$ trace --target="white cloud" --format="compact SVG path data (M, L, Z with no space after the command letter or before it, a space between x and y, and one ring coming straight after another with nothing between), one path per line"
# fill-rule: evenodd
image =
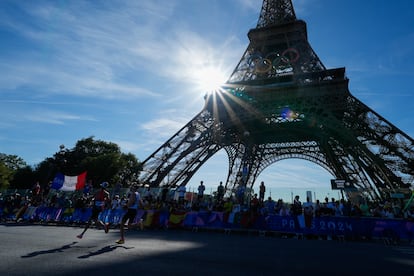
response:
M158 75L165 80L184 84L182 91L200 81L198 77L204 66L216 67L225 74L224 80L228 77L246 46L232 36L220 41L211 41L187 27L176 28L175 25L180 25L179 21L172 21L170 17L174 15L175 1L161 4L141 2L106 4L102 8L90 7L88 3L70 2L63 8L56 5L40 6L34 4L20 5L28 14L29 19L33 24L9 20L8 26L23 37L36 45L35 50L22 53L14 52L9 58L3 57L1 69L10 73L5 76L0 76L0 88L15 89L25 86L37 87L42 94L61 94L112 99L115 98L122 99L159 96L159 92L151 91L139 82L149 73L154 77ZM168 19L168 26L163 26ZM109 6L117 6L113 10Z
M113 142L115 143L120 147L122 152L133 152L139 149L140 148L140 144L135 142L123 140L117 140Z
M40 110L32 112L28 112L24 115L21 117L28 121L44 123L55 124L63 124L67 121L97 121L95 118L87 116L81 116L68 113L64 112L60 112L51 110Z
M100 10L95 8L81 9L78 2L64 9L53 6L20 5L28 14L31 23L24 24L18 21L9 21L6 25L34 45L33 50L22 52L11 52L9 57L3 56L2 68L9 74L0 78L0 87L11 89L29 85L42 88L43 93L74 94L84 96L113 98L114 95L127 97L146 96L153 96L157 94L145 88L140 88L136 81L130 82L123 81L122 76L126 70L128 74L139 70L142 60L142 55L136 54L131 56L127 46L134 45L140 41L149 41L144 49L154 49L154 38L148 39L150 34L153 36L151 29L158 18L153 18L154 12L163 17L167 16L172 5L168 4L164 5L147 4L121 5L112 10ZM140 22L135 22L134 17L139 19L141 14L148 22L144 25ZM70 89L63 89L68 83L72 84Z
M188 119L180 119L176 116L172 117L163 117L151 120L141 125L141 128L145 131L146 131L148 136L150 136L160 138L166 138L170 137L176 132L184 126L188 121Z

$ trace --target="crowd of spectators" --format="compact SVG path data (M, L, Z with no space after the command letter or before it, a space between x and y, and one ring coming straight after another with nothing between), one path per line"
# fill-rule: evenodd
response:
M230 213L237 207L240 211L265 216L269 214L285 216L302 214L306 217L334 216L367 217L414 220L414 205L406 209L402 200L379 202L373 202L366 200L355 202L343 199L339 200L326 198L322 202L318 199L314 202L310 202L309 198L302 204L298 195L292 203L284 202L281 198L275 201L270 197L264 199L262 193L259 198L256 193L249 197L225 197L220 185L214 195L205 195L203 183L199 183L201 187L197 193L185 193L185 186L170 188L165 187L161 189L157 188L142 187L140 191L144 204L141 208L145 210L160 210L189 212L190 211L216 211ZM91 207L91 196L94 187L88 186L82 191L72 192L62 192L50 189L50 185L42 187L37 182L31 190L27 190L22 194L17 192L0 194L0 216L2 221L11 219L18 221L23 219L23 215L29 206L43 206L57 208L62 208L70 210ZM127 188L122 189L116 184L111 193L111 200L104 209L122 209L127 200Z

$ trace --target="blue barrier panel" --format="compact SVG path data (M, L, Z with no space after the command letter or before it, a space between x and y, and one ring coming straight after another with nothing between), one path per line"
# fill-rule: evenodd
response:
M121 223L121 220L123 216L126 212L126 210L122 209L112 209L114 210L110 210L110 212L106 222L107 222L111 224L117 225Z
M62 221L61 220L61 218L64 211L64 208L53 208L51 211L51 213L49 217L49 220L56 222Z
M344 217L326 216L313 218L307 228L304 223L300 223L297 217L289 216L267 215L258 215L245 212L231 212L233 213L203 211L197 212L188 212L176 211L172 213L165 210L160 211L156 210L139 210L134 222L138 222L143 217L146 226L151 227L193 227L216 228L240 228L262 230L289 233L302 233L306 234L355 237L398 239L405 239L412 240L414 237L414 221L410 220L396 219L390 219L367 217ZM92 208L58 208L42 206L35 207L30 205L20 217L25 220L49 222L84 223L88 221L92 213ZM122 217L127 210L119 209L111 210L107 209L100 213L99 218L106 223L119 224ZM0 212L4 212L2 208Z
M402 230L402 231L405 235L406 239L413 241L414 239L414 221L412 220L408 221L406 221L404 226Z
M312 225L310 231L312 234L337 236L339 235L346 236L353 232L358 227L355 225L355 221L345 219L341 217L319 217L312 220Z
M84 223L88 221L92 214L92 208L76 208L72 216L72 222L77 223Z
M164 228L168 227L169 216L169 212L167 211L160 211L159 216L159 224L158 226L162 228Z
M219 228L224 226L224 221L225 215L224 217L224 212L212 212L209 214L208 221L208 227Z
M188 212L185 217L183 222L183 226L186 227L193 227L197 225L198 212Z
M110 223L110 217L111 209L105 209L101 211L98 216L98 219L104 223Z
M33 206L29 206L24 214L22 218L24 220L33 220L34 218L34 217L37 207Z
M72 217L75 209L69 207L64 209L61 217L61 221L65 223L71 223L72 221Z
M48 207L44 206L39 206L36 210L34 215L34 219L37 221L45 221L47 216L47 211L46 211Z
M270 215L267 219L267 230L271 231L284 232L295 232L299 230L296 225L295 220L293 216L287 216Z
M349 220L348 224L352 224L352 232L347 235L348 236L360 237L364 237L369 239L374 237L373 235L373 231L375 223L375 219L373 218L361 217L354 217L350 218L345 216L344 220Z
M265 216L261 215L259 216L257 216L254 222L253 227L254 229L263 230L267 230L267 218Z
M375 219L374 224L373 231L373 236L378 237L392 239L407 239L411 240L413 236L414 232L414 221L403 220L383 219Z

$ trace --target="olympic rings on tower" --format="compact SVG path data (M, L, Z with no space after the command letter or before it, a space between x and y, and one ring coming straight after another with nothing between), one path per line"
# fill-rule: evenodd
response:
M250 56L248 60L248 63L253 70L259 73L264 73L268 72L274 68L275 70L279 67L284 66L295 63L299 60L300 56L299 52L294 48L288 48L282 52L282 54L275 52L268 53L264 58L260 53L255 53Z

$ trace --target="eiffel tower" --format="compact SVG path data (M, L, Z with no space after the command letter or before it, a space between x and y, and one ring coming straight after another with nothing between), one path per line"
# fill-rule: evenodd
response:
M258 176L265 168L283 159L298 158L316 163L328 171L334 178L343 180L359 194L372 200L387 200L392 192L408 192L414 180L414 140L356 98L349 91L344 68L327 69L310 46L307 37L307 27L305 22L297 19L291 0L264 0L256 28L248 32L249 44L241 59L229 78L219 91L209 92L205 97L205 106L197 115L144 161L139 181L154 187L186 185L191 178L206 161L220 150L224 149L228 156L229 168L225 187L227 196L233 194L240 185L252 188ZM345 189L346 196L350 196L351 189Z

